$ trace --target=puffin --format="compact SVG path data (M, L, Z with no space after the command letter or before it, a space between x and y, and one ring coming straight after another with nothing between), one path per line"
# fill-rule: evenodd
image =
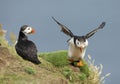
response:
M76 63L77 61L77 66L79 67L84 66L84 64L82 60L83 59L85 55L86 49L88 46L88 38L89 38L95 34L98 30L103 29L104 25L105 27L106 22L102 22L99 26L99 27L96 28L90 32L82 36L75 35L70 31L72 30L70 30L64 25L59 22L53 17L52 18L60 27L62 32L71 38L67 40L68 44L68 59L71 63L73 66L75 61Z
M34 28L31 27L27 25L23 25L23 27L22 25L19 32L19 36L17 41L15 45L15 47L17 54L23 58L23 59L31 62L37 65L41 63L38 58L37 53L37 48L35 44L30 40L29 40L27 36L28 34L32 34L36 32L35 31Z

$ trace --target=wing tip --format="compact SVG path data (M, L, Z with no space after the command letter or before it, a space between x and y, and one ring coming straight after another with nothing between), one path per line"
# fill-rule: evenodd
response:
M52 16L50 17L54 20L56 19Z
M101 23L104 25L106 25L106 22L104 21Z
M55 19L52 15L52 19L59 25L62 25Z
M107 24L105 23L107 22L103 21L100 26L100 28L102 28Z

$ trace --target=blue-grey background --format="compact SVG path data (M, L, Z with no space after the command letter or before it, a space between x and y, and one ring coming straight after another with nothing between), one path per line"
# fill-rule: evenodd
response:
M120 27L119 29L120 23L120 0L0 0L0 23L4 24L3 25L3 28L7 30L7 39L9 39L9 34L12 32L18 36L18 33L20 28L23 24L27 24L35 28L36 32L36 34L28 36L30 37L28 38L35 42L37 46L39 52L49 52L59 50L67 50L68 46L66 41L69 37L60 32L60 28L59 27L51 18L51 16L53 16L59 21L64 24L75 34L79 35L83 35L87 33L97 27L102 21L106 21L106 25L103 30L101 30L94 35L94 36L89 39L89 45L87 49L86 56L86 58L89 53L96 61L95 60L96 65L102 63L104 67L103 70L103 75L108 73L112 73L111 76L106 79L106 83L104 84L119 84L120 82L120 54L120 43Z

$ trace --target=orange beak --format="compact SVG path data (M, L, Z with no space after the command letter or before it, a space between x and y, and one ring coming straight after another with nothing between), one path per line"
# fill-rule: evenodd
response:
M80 51L82 54L82 47L80 47Z
M32 29L31 33L34 34L35 33L35 29L32 28Z

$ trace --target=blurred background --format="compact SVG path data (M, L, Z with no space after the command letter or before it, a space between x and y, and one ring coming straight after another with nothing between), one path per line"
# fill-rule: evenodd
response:
M34 41L37 47L39 52L50 52L58 50L66 50L68 49L68 45L66 41L70 38L69 37L62 33L60 30L59 26L53 21L51 17L55 17L58 21L67 26L74 34L79 35L84 35L87 33L91 31L100 25L102 21L106 21L106 25L103 30L101 30L98 32L88 40L89 42L89 46L88 46L85 58L86 58L89 53L94 60L95 58L95 64L98 65L102 63L104 67L103 70L103 75L104 75L110 72L111 73L110 77L107 78L105 84L118 84L120 83L119 79L120 73L120 66L116 66L120 64L119 58L120 59L119 53L120 51L120 37L119 39L120 34L120 30L119 26L120 22L120 9L119 11L120 5L120 1L118 0L67 0L0 0L0 22L3 26L3 29L7 30L7 33L6 37L9 41L10 43L10 33L14 33L18 38L19 31L21 26L25 24L26 24L36 29L36 34L28 36L30 40Z

